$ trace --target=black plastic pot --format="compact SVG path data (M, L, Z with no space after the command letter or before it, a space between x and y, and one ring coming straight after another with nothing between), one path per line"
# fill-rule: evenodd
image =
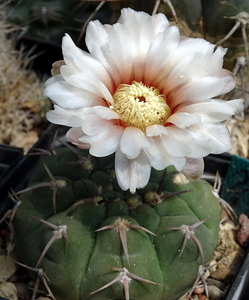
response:
M241 266L239 271L231 286L224 300L248 300L249 298L249 252L247 248L247 254L245 259L242 265Z
M58 136L62 136L66 132L66 128L53 125L49 125L47 129L43 132L39 140L35 144L31 150L29 151L27 155L23 156L23 149L15 148L3 145L3 149L5 149L4 155L2 155L4 163L1 164L7 168L0 178L0 193L1 197L0 204L0 220L7 210L13 206L13 202L9 196L8 198L8 193L12 190L16 192L26 187L27 185L33 170L39 158L39 155L34 155L37 151L34 149L50 149L52 145L57 131ZM17 153L19 153L18 157L13 161L10 159ZM8 165L7 163L12 161L13 162Z
M26 156L23 155L20 149L15 149L4 147L5 149L4 157L11 157L11 155L7 155L8 150L17 155L16 159L9 161L13 162L8 166L8 169L3 172L0 183L0 193L2 197L0 201L0 220L7 210L13 206L13 201L8 197L8 193L12 188L15 192L26 187L33 170L40 155L29 155L40 151L35 149L50 149L52 150L56 135L59 138L63 137L68 129L67 127L53 125L49 125L38 141ZM240 158L226 154L224 155L210 155L205 158L205 173L208 174L215 175L217 170L218 170L224 180L223 181L223 188L221 192L221 197L225 198L229 197L229 191L227 191L227 185L232 179L234 184L237 184L241 190L240 197L244 199L243 188L245 193L249 192L247 187L248 183L243 180L241 182L241 177L235 175L249 173L249 160L243 160L242 162ZM249 249L247 249L247 255L237 275L223 300L248 300L249 290ZM241 207L239 199L235 204L235 211L240 214ZM249 201L247 201L246 205L244 205L245 210L249 212Z
M0 218L1 220L1 215L5 212L7 208L6 203L8 203L4 199L7 197L9 189L9 183L12 182L14 175L18 170L21 163L23 159L23 149L7 145L0 144L0 193L2 201L0 201Z
M5 177L7 172L14 167L17 162L23 154L23 149L7 145L1 144L0 145L0 178L4 178Z

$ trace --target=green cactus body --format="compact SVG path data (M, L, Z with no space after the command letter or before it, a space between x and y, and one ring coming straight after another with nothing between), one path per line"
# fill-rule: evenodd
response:
M244 12L249 13L249 2L242 0L230 0L226 1L214 0L203 0L202 2L203 10L203 14L205 30L206 33L211 36L217 37L226 35L232 28L235 25L236 19L231 19L231 17L235 17L238 13ZM234 36L241 39L241 31L237 30L233 35Z
M212 194L212 188L206 181L200 180L184 184L175 182L177 173L173 170L165 173L153 171L148 186L134 194L120 190L113 175L113 156L101 159L89 158L87 152L80 151L83 158L79 164L75 155L67 148L58 148L54 156L47 156L40 160L31 181L30 186L51 181L44 167L44 163L60 186L56 190L50 186L37 188L23 193L21 197L21 203L14 218L15 241L19 256L24 264L34 268L42 268L49 280L49 286L56 300L111 299L167 300L177 299L189 290L193 284L197 275L199 266L210 261L217 242L221 209L216 197ZM179 228L184 225L189 226L208 218L193 231L201 246L203 252L204 262L197 244L193 239L187 237L185 249L181 252L185 234ZM52 228L47 224L53 224L57 229Z
M222 46L227 49L227 53L225 59L224 67L230 70L233 70L236 62L236 58L243 56L248 59L248 45L246 29L248 28L249 20L249 2L245 0L229 0L225 1L217 0L170 0L175 10L178 20L178 26L182 35L201 38L204 38L212 43ZM175 23L171 10L167 2L161 1L158 11L163 13L171 20Z
M175 10L178 19L180 19L186 22L186 24L189 28L195 32L200 30L200 22L202 14L202 5L201 0L171 0L171 2ZM170 8L167 2L163 1L161 1L159 9L159 12L161 12L165 14L168 18L173 18L173 16Z

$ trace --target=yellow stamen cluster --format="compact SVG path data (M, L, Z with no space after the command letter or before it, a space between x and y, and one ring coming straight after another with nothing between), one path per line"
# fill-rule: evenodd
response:
M131 85L121 84L118 88L116 92L113 96L114 102L114 106L111 108L118 113L126 127L136 127L144 131L145 131L146 127L152 125L165 125L166 122L171 113L170 107L167 105L166 100L164 95L161 95L157 89L153 87L148 87L143 84L144 83L133 81Z

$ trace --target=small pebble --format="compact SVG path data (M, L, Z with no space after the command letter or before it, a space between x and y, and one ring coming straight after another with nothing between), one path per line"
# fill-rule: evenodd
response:
M199 300L208 300L206 295L202 294L198 296Z
M244 247L247 247L249 243L249 221L248 217L244 214L241 214L239 217L239 229L237 233L237 239L240 245Z
M204 287L197 287L199 288L195 288L193 292L195 293L193 294L200 294L204 293L205 289Z
M219 300L223 298L224 294L224 292L222 291L217 287L213 285L209 285L211 286L208 286L209 298L209 300Z

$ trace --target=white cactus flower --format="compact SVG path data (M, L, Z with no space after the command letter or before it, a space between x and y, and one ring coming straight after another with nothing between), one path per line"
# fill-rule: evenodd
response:
M230 91L235 87L235 78L231 72L222 68L225 51L221 46L217 48L203 39L181 37L177 27L169 25L167 18L162 14L151 15L126 8L121 11L121 17L115 25L103 25L98 21L89 22L86 34L86 43L89 53L81 50L76 46L68 35L63 38L62 47L64 62L55 64L58 73L46 82L45 94L53 101L54 110L48 112L47 117L50 122L72 127L67 134L68 140L81 148L87 148L92 156L101 157L115 153L115 166L116 176L120 187L133 193L139 188L143 188L149 181L151 167L161 171L171 164L191 178L198 178L203 173L203 157L211 153L217 154L227 151L231 148L229 131L223 122L244 105L242 99L228 101L212 98Z

